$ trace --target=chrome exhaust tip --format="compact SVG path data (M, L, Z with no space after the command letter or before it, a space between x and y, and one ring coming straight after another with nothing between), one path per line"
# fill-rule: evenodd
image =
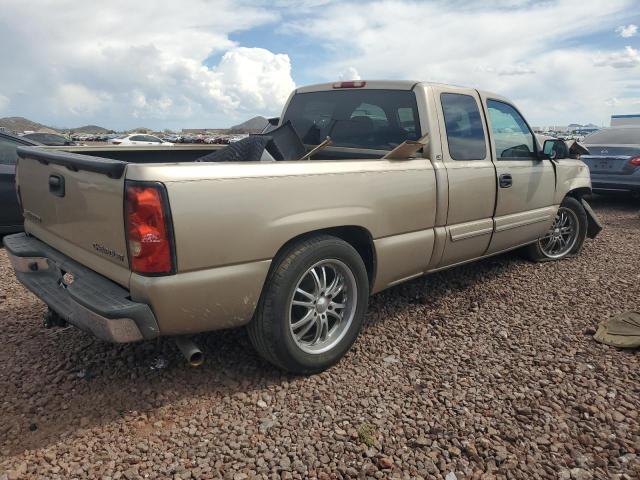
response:
M186 337L176 337L176 344L180 351L188 362L190 366L194 367L198 367L204 363L204 355L200 348L192 341Z

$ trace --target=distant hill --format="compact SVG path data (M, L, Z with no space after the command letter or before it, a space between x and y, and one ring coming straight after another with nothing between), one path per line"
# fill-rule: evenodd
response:
M262 131L269 121L263 116L256 116L240 124L233 126L229 129L231 133L258 133Z
M88 125L80 127L71 129L69 129L75 133L94 134L106 134L112 132L108 129L95 125Z
M4 127L8 130L15 132L34 131L38 131L44 129L54 130L47 126L30 120L26 118L22 117L7 117L3 118L0 118L0 127Z

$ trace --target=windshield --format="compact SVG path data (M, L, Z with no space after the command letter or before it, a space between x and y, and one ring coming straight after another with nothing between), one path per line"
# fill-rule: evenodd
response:
M333 146L370 149L390 150L406 140L417 140L421 134L415 94L411 91L387 90L354 90L350 89L304 93L294 95L285 113L283 122L290 121L305 144L317 145L330 135Z
M624 127L603 129L590 134L586 136L583 143L587 144L610 145L621 145L640 144L640 126L636 127Z

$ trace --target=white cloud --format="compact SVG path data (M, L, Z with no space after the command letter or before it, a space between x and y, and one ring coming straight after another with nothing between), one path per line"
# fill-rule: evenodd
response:
M626 104L614 105L608 100L640 97L637 46L615 51L583 43L610 33L637 8L637 0L548 0L541 2L530 0L463 1L361 0L184 0L179 2L140 0L133 6L126 0L103 2L97 10L93 3L64 0L43 3L36 8L22 0L2 0L2 16L12 22L0 22L0 93L2 115L22 115L60 127L99 122L111 128L228 126L255 114L276 115L294 85L292 71L309 83L342 79L408 78L474 86L509 96L521 106L532 123L603 122L614 108L626 108ZM254 46L277 44L285 33L285 51L243 47L235 38L244 38ZM632 35L633 24L619 28L618 35ZM255 36L233 36L257 27Z
M606 101L608 105L612 107L621 108L625 109L626 107L630 107L636 109L639 104L640 106L640 97L628 97L622 98L612 97Z
M101 122L108 127L125 128L142 125L177 128L183 126L225 126L244 120L251 114L277 114L294 85L288 56L260 48L242 48L229 38L229 34L278 21L280 15L267 5L262 6L228 0L192 0L159 4L142 0L134 6L124 0L103 3L97 11L92 2L83 3L67 0L40 5L35 9L20 0L4 0L2 18L12 18L12 23L0 23L0 38L4 47L0 50L0 64L6 67L0 76L0 92L11 100L12 113L59 126ZM217 63L207 59L220 58Z
M0 94L0 112L4 111L8 106L10 102L9 98L5 96Z
M274 54L267 50L259 48L237 48L227 52L216 69L221 84L226 86L226 93L228 100L235 108L246 109L269 110L274 105L282 105L296 85L291 78L291 65L288 55L282 54Z
M345 69L345 70L338 74L338 79L341 80L347 81L352 80L361 80L361 77L357 70L353 67L349 67Z
M53 97L58 105L58 110L63 110L74 115L91 115L100 110L105 104L111 100L110 95L104 92L93 91L83 85L70 83L66 83L59 86Z
M523 0L448 2L416 2L408 0L376 0L363 8L359 1L344 1L337 5L331 4L311 17L292 20L283 30L296 35L307 35L324 46L331 60L318 62L315 74L333 81L331 72L342 71L350 67L356 68L363 79L394 78L432 81L477 87L506 95L518 103L532 123L604 122L611 113L611 107L605 104L606 98L627 96L630 88L640 90L636 69L599 69L596 63L606 64L608 56L617 52L604 51L598 54L595 48L580 42L586 31L590 35L609 32L617 25L621 16L627 14L637 4L637 0L610 0L606 2L575 0L559 0L540 2ZM620 61L633 63L633 51L625 50Z
M625 26L620 26L616 29L616 33L620 36L624 38L628 38L632 37L636 35L638 31L638 26L634 24L630 24Z
M621 52L610 52L607 54L601 54L594 58L594 65L602 67L603 66L609 66L615 68L631 68L640 66L640 52L632 47L628 46Z

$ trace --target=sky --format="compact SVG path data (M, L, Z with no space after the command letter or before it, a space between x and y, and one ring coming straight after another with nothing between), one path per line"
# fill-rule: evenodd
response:
M290 92L298 86L344 79L407 79L450 83L492 91L511 98L534 126L596 123L608 126L610 114L640 113L640 0L278 0L155 0L88 2L61 0L0 0L0 116L22 116L51 126L68 127L95 124L118 130L140 127L163 129L230 127L256 115L278 116Z

